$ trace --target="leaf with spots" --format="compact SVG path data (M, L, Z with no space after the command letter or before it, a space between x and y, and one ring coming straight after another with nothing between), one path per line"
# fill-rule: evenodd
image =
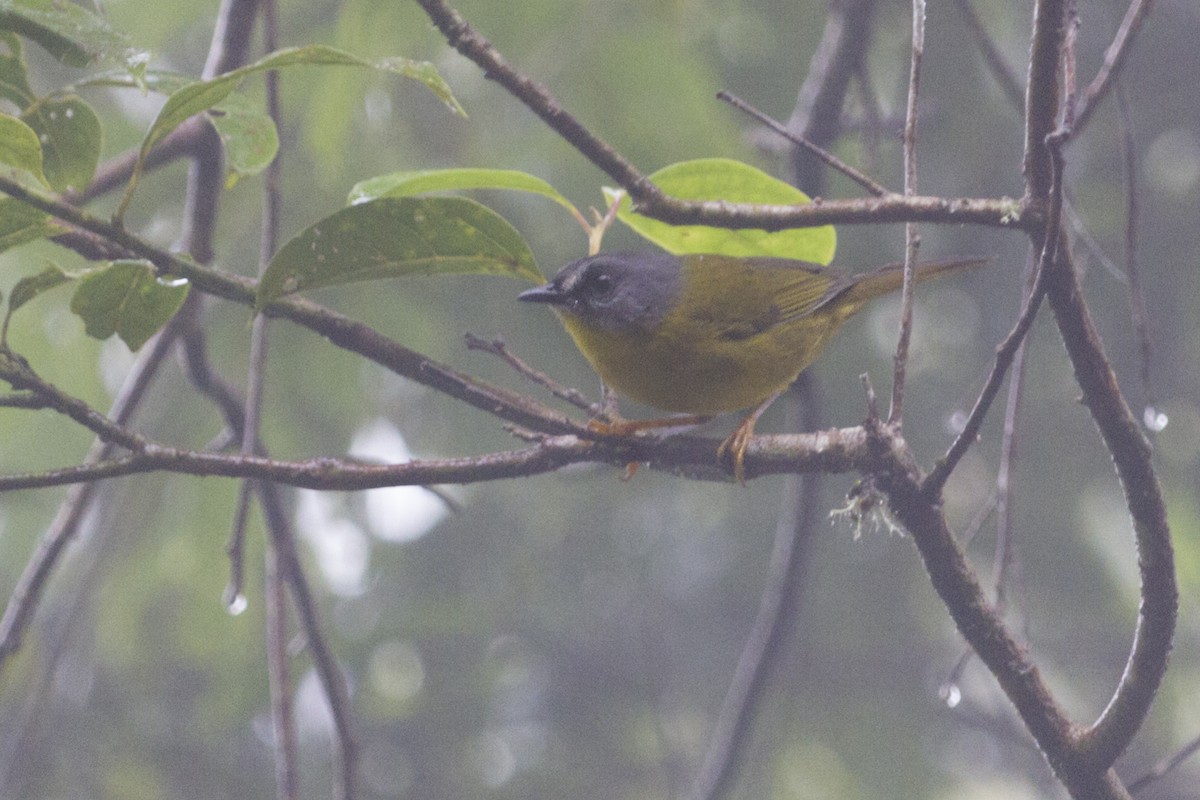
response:
M84 67L101 57L119 58L128 46L127 36L113 29L105 19L80 5L60 0L0 0L0 30L11 31L37 42L55 58L68 66Z
M91 106L75 94L45 98L36 102L23 112L22 118L36 133L41 143L42 155L42 168L49 185L58 191L81 190L90 183L98 163L102 141L102 130L100 120Z
M465 116L463 109L433 65L400 57L393 57L374 62L362 59L347 52L323 45L310 46L278 50L249 65L206 80L191 82L173 91L161 108L142 141L133 174L118 207L117 218L122 217L130 201L149 150L190 117L209 110L229 97L250 74L296 66L336 66L368 68L401 75L418 81L440 98L453 112Z
M488 208L472 200L458 197L387 197L345 208L304 230L280 249L265 271L258 287L257 304L260 308L288 294L304 290L393 277L449 273L501 275L539 283L544 280L524 239L508 222Z

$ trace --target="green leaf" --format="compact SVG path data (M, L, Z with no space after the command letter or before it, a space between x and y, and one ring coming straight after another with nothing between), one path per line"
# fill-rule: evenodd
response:
M40 294L78 277L67 272L57 265L49 264L44 270L34 275L24 277L15 284L10 292L8 303L10 314L14 311Z
M260 105L238 94L232 94L212 110L212 120L225 145L227 167L232 178L256 174L270 164L280 148L276 126Z
M738 256L770 256L797 259L819 264L829 264L836 249L836 233L832 225L771 232L755 229L732 230L700 226L674 226L634 213L629 198L625 196L618 210L618 218L640 235L673 253L711 253ZM688 200L725 200L730 202L777 205L797 205L811 202L809 197L794 187L744 163L729 159L714 158L682 162L666 167L648 177L667 194Z
M8 308L0 325L0 345L6 345L8 328L13 313L23 305L42 293L75 278L56 265L51 264L39 274L23 277L15 284L10 293L8 301Z
M98 72L71 84L68 88L73 91L82 88L96 87L117 88L134 88L147 92L151 91L168 95L195 82L192 77L181 73L165 70L142 69L131 66L124 69L115 69Z
M0 31L0 41L8 50L8 54L0 53L0 98L8 99L22 110L36 99L28 83L28 75L27 66L23 58L23 51L20 37L9 31Z
M199 81L186 85L172 93L160 111L142 143L142 154L185 120L216 105L233 92L249 74L269 70L302 65L350 66L380 69L416 78L432 89L455 110L462 111L447 86L431 65L394 59L376 64L359 58L349 53L321 45L279 50L250 65L205 81Z
M478 189L490 189L513 190L541 195L574 212L574 206L552 186L542 179L524 172L511 170L476 168L459 168L439 170L404 171L378 176L359 182L352 188L348 200L352 205L384 197L409 196L441 191L456 191Z
M374 64L343 51L322 44L303 47L279 50L254 63L208 80L190 83L174 91L163 105L142 142L133 176L118 209L117 216L121 216L130 199L146 155L151 148L190 117L214 107L232 93L249 74L262 71L302 65L347 66L372 68L405 75L421 82L433 91L457 113L464 113L433 65L394 57Z
M119 57L129 44L125 35L114 30L105 19L76 4L62 0L0 0L0 30L12 31L36 42L62 63L75 67L84 67L102 56Z
M43 173L43 155L37 132L21 120L4 114L0 114L0 163L19 168L32 174L45 185L47 181Z
M291 292L361 281L421 274L456 273L488 274L522 278L538 284L544 280L526 243L510 224L494 212L473 200L457 197L430 197L422 198L384 198L345 208L306 229L282 247L265 270L258 289L257 306L262 307Z
M44 238L66 230L52 222L47 214L13 198L0 198L0 252L4 251L22 244Z
M48 184L58 191L81 190L89 184L95 172L101 151L102 131L100 120L91 106L75 95L48 97L36 102L23 113L22 118L37 134L42 146L42 165Z
M81 281L71 301L71 310L84 320L86 332L95 338L103 340L115 333L133 350L137 350L175 314L187 296L190 285L185 282L160 280L151 264L144 261L116 261L107 267L87 274Z

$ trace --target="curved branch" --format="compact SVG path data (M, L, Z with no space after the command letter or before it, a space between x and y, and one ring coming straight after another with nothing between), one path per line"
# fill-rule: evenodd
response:
M629 192L637 212L672 224L773 230L830 224L873 224L917 221L948 224L972 223L1007 228L1036 227L1037 211L1012 200L894 196L854 200L818 200L802 206L768 206L710 201L686 201L664 195L638 168L576 120L544 87L513 68L486 38L477 33L455 10L442 0L416 0L452 46L482 69L486 77L499 83L581 153Z
M1133 642L1122 677L1107 707L1089 730L1082 734L1079 743L1083 757L1094 766L1110 766L1126 747L1143 722L1164 675L1174 634L1178 603L1173 550L1163 497L1154 468L1151 448L1124 399L1082 297L1077 278L1069 259L1054 267L1049 278L1047 296L1082 391L1082 397L1113 460L1125 494L1126 503L1133 522L1142 595Z
M1010 635L997 611L987 602L983 588L946 523L939 504L930 501L922 490L921 474L902 438L875 419L867 422L868 445L877 459L879 471L870 473L873 486L887 495L888 506L912 537L936 591L951 614L960 632L992 673L1037 742L1054 771L1074 798L1128 800L1129 796L1112 770L1079 762L1074 726L1055 700L1025 649Z
M1092 770L1107 769L1126 747L1143 722L1164 675L1174 633L1178 603L1173 550L1162 493L1153 466L1150 447L1124 399L1093 324L1066 247L1060 243L1060 256L1043 263L1047 275L1047 297L1087 406L1116 467L1133 523L1141 584L1141 601L1131 649L1124 672L1111 700L1091 728L1079 735L1076 751L1082 767ZM1035 10L1035 25L1027 99L1026 178L1028 196L1049 199L1053 205L1061 204L1061 164L1055 165L1069 130L1050 133L1059 100L1057 64L1064 41L1065 8L1062 0L1039 0ZM1047 236L1060 237L1056 226L1047 228Z

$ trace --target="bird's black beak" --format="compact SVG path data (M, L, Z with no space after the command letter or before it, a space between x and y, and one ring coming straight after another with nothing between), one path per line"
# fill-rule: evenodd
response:
M544 285L524 291L518 295L518 299L522 301L548 304L553 305L562 305L566 303L566 297L556 285L549 283Z

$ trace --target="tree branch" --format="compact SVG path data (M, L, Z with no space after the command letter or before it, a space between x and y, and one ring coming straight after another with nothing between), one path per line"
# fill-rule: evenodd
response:
M917 221L950 224L974 223L998 227L1024 229L1040 215L1021 204L1007 199L992 200L889 196L884 198L815 201L801 206L776 206L708 201L685 201L666 196L630 162L570 115L544 87L513 68L488 40L473 30L454 9L442 0L416 0L454 48L481 67L486 77L500 84L629 193L636 211L671 224L772 230L833 224L873 224Z

